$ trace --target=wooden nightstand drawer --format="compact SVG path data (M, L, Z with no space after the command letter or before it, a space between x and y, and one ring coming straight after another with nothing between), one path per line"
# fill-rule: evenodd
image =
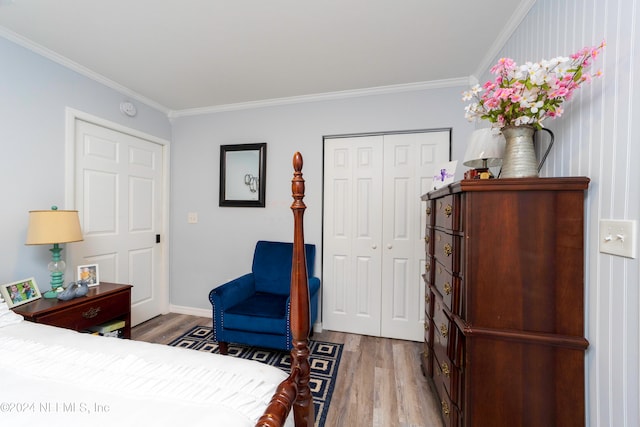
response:
M38 323L45 323L50 325L57 326L80 331L88 328L127 314L130 310L129 299L129 295L125 293L121 293L95 299L80 304L75 305L61 312L42 316L38 319Z
M100 285L90 288L87 295L67 301L60 301L56 299L41 299L13 308L14 312L24 316L25 320L80 331L113 320L122 320L126 322L123 333L123 338L131 338L131 285L126 285L110 283L101 283Z

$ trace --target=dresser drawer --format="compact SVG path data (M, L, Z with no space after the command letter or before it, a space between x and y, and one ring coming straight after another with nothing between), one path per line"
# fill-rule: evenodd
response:
M434 200L435 208L435 226L440 228L457 231L461 229L460 224L460 200L458 195L449 195L436 200Z
M424 239L425 243L425 253L428 254L432 254L433 252L433 237L434 229L431 227L427 227L425 231L425 235Z
M436 352L441 351L450 358L453 353L453 348L455 345L455 325L451 320L448 314L444 310L442 299L438 296L435 296L434 300L433 325L433 345Z
M99 298L95 298L85 303L76 304L64 310L47 315L41 316L37 319L37 323L43 323L79 331L95 325L109 321L121 316L127 316L130 311L130 294L127 292L122 292Z
M434 283L433 282L433 277L434 265L435 263L433 257L427 255L426 258L423 277L425 281L425 283L430 284Z
M433 377L433 351L426 341L423 344L423 349L421 353L421 361L423 373L426 376L430 378Z
M438 262L434 263L434 275L433 284L435 288L439 293L443 300L444 305L453 313L457 313L457 304L459 292L459 278L455 276L449 271L445 269L443 265Z
M446 392L451 401L458 407L462 407L462 403L463 371L449 360L447 357L441 358L439 353L435 353L433 357L433 373L434 381L439 381L442 383L442 387Z
M426 291L425 292L425 314L427 319L425 320L429 320L433 318L433 308L434 296L430 287L427 287Z
M427 200L425 210L426 226L429 227L434 225L435 221L434 222L435 217L434 204L435 202L432 200Z
M439 404L443 421L446 426L456 427L460 425L461 415L455 400L448 392L448 388L447 384L450 383L451 376L451 372L445 373L442 369L443 364L438 362L436 354L433 359L433 373L434 383L439 399Z
M438 261L448 270L455 274L460 271L460 257L461 249L460 236L453 235L437 230L434 232L434 245L433 256Z

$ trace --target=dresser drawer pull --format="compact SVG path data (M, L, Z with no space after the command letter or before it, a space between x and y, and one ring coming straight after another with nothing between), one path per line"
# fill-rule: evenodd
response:
M448 329L446 325L445 324L441 324L440 329L441 335L445 338L447 338L448 333Z
M430 272L431 268L431 266L430 262L428 262L425 264L425 268L426 272Z
M442 401L441 403L442 411L445 416L448 416L450 412L449 409L449 407L446 401Z
M452 248L451 244L448 243L444 245L444 252L446 256L450 256L452 253L453 248Z
M429 348L425 349L422 353L425 358L429 358L429 349L427 349Z
M428 305L430 304L431 300L430 295L426 295L425 298L425 304Z
M424 239L427 244L430 242L430 238L429 235L426 235Z
M450 372L448 364L445 362L444 361L441 365L441 369L443 373L446 377L448 377L450 376Z
M431 208L429 205L426 209L426 215L430 215L431 213Z
M93 318L97 316L101 310L101 308L100 307L96 308L93 308L93 307L88 310L84 312L82 312L82 317L88 319L89 319Z
M448 204L448 205L445 206L444 211L445 216L447 217L451 216L452 212L452 206Z
M429 325L429 321L425 321L424 326L425 331L429 331L430 327Z
M446 295L450 295L452 291L452 287L450 283L448 282L447 281L444 285L444 291Z

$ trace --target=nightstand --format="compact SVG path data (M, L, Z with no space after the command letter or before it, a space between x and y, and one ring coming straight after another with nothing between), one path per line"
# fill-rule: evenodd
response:
M14 312L23 316L25 320L80 331L113 320L125 320L125 325L122 337L129 339L131 335L131 285L108 283L102 283L98 286L90 287L87 295L67 301L61 301L57 299L41 299L13 308Z

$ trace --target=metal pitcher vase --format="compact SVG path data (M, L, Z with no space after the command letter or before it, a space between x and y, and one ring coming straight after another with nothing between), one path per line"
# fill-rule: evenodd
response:
M499 178L514 178L537 177L550 151L554 141L554 135L549 129L541 128L550 135L550 141L547 148L540 162L537 161L534 145L534 136L535 130L533 126L527 125L519 126L506 126L501 129L506 141L504 154L502 162L502 167Z

